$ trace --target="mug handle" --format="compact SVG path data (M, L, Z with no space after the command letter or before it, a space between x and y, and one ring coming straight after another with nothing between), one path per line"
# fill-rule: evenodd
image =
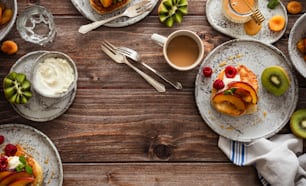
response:
M162 47L163 47L167 40L167 37L165 37L161 35L154 33L153 35L152 33L151 39L156 43Z

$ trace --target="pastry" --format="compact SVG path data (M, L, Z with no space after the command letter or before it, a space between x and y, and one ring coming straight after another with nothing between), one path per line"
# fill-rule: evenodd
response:
M90 2L91 7L98 13L101 14L109 13L119 9L127 5L130 1L131 0L89 0Z

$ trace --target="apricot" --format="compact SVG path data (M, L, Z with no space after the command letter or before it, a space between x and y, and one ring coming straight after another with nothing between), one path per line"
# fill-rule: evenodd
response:
M256 104L258 100L258 98L256 90L248 83L240 81L236 81L238 82L232 82L228 84L228 87L231 88L238 87L245 90L249 92L251 97L251 102L254 104Z
M5 10L3 11L1 20L0 24L2 25L7 23L12 19L13 15L13 10L9 8L5 8L7 9L3 9Z
M237 95L226 95L222 92L215 95L212 100L213 102L213 106L219 111L223 113L231 115L236 116L242 115L246 110L246 106L242 98Z
M251 35L255 35L261 30L262 26L261 24L257 24L252 18L251 20L245 23L244 24L244 29L246 33L246 34Z
M280 15L276 15L272 17L269 21L268 25L270 29L271 30L276 32L280 31L284 29L285 25L286 22L284 17Z
M4 41L1 46L1 51L5 53L10 55L14 54L18 51L18 47L17 43L11 40L6 40L8 41Z
M301 3L297 1L290 1L287 5L287 11L291 14L297 14L302 12L302 8L303 8Z

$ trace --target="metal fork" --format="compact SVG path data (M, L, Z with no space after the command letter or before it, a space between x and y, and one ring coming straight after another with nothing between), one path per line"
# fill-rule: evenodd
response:
M109 18L104 20L96 21L86 25L82 25L79 29L78 32L84 34L101 26L108 22L112 21L116 19L124 16L132 18L140 15L150 10L150 8L154 5L150 2L152 1L142 1L140 2L135 4L127 8L124 12L120 14Z
M160 73L147 64L141 61L140 56L137 51L134 50L130 48L124 47L117 47L114 49L124 55L125 55L134 61L138 62L162 79L171 85L178 90L183 88L181 83L179 82L173 82L165 77L165 76Z
M165 86L154 79L150 76L140 70L129 62L126 57L118 52L116 52L114 48L113 48L105 42L103 42L101 46L102 50L103 51L111 58L116 62L119 63L124 63L126 64L140 75L150 84L159 92L164 92L166 91Z

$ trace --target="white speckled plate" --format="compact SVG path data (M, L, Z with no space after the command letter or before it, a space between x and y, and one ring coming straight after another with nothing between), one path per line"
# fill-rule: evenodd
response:
M77 83L75 87L71 92L71 93L66 96L62 98L48 98L41 96L32 89L33 96L27 104L12 104L13 107L18 114L25 118L33 121L42 122L52 120L58 117L62 114L69 108L73 101L75 97L77 88ZM37 58L48 51L35 51L25 55L16 61L16 62L12 67L10 71L14 71L20 73L24 73L27 75L27 79L31 79L32 68L35 63Z
M107 18L112 17L121 13L128 7L133 5L139 2L143 0L131 0L131 2L124 8L114 11L114 12L102 15L97 13L91 6L89 0L71 0L72 3L75 7L83 16L92 21L102 20ZM158 0L150 0L153 4L152 8L148 11L144 13L139 16L132 18L122 17L115 20L111 22L105 24L104 26L113 27L122 27L134 24L145 18L154 8L155 6L158 2Z
M289 55L292 62L296 69L302 76L306 78L306 62L303 58L302 52L298 51L297 46L298 41L304 38L306 38L306 13L304 13L295 23L293 26L289 36L288 47Z
M13 11L13 16L9 23L0 26L0 41L8 34L14 25L17 15L17 0L4 0L0 1L3 2L5 4L7 8L11 8Z
M195 82L195 93L196 103L200 113L205 122L218 134L233 140L245 142L249 142L256 139L264 137L269 137L275 134L286 125L296 107L298 96L298 87L296 78L292 71L292 66L284 54L274 46L253 40L244 40L236 39L224 43L213 50L205 59L201 65ZM211 106L210 101L211 91L213 82L219 72L226 67L220 64L232 65L243 64L253 71L257 76L259 88L259 99L257 107L258 111L252 114L239 117L233 117L222 114L218 112ZM289 90L284 95L277 97L267 92L262 86L260 78L263 71L266 67L276 65L283 67L288 73L291 83ZM211 78L204 78L201 71L204 66L209 66L213 68L214 72Z
M274 43L282 37L286 30L288 20L286 8L284 6L281 2L275 9L269 9L267 6L268 0L258 0L258 6L265 18L265 20L262 24L262 28L259 33L254 36L247 35L244 30L243 24L239 24L231 22L223 15L222 8L222 0L208 0L206 4L206 14L208 21L213 28L220 32L233 38L242 39L253 39L267 43ZM268 20L274 15L281 15L286 19L286 23L285 27L282 31L278 32L272 32L268 27Z
M63 170L60 156L55 146L49 138L44 134L38 130L32 127L21 124L0 124L0 132L5 138L5 142L0 145L0 148L3 149L7 143L16 144L20 144L25 150L27 152L40 164L43 170L44 179L43 184L45 186L61 186L63 182Z

